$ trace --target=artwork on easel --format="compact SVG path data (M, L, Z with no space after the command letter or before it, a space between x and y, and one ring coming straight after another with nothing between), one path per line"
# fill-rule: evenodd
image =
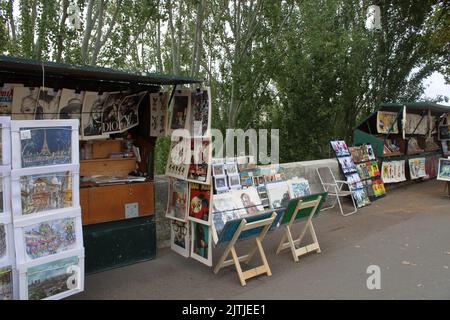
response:
M188 214L189 198L189 183L185 181L172 178L169 178L169 196L166 217L177 220L182 221L187 221Z
M13 273L12 268L11 266L7 266L5 267L0 267L0 301L7 300L12 300L13 298Z
M173 97L173 103L172 114L169 128L171 132L178 129L189 129L189 122L191 99L191 94L190 90L178 90Z
M14 88L19 87L23 87L23 84L9 83L5 83L1 89L0 87L0 114L3 115L10 115L12 111L13 96Z
M399 131L397 121L397 112L379 111L377 113L377 132L382 134L386 134L390 131L388 130L391 129L390 133L398 133Z
M161 137L166 136L167 128L167 118L169 95L167 92L160 92L156 93L152 93L149 95L150 99L150 136L155 137Z
M181 255L185 257L189 257L190 251L190 237L189 222L178 221L173 219L171 222L171 249Z
M210 88L200 88L192 91L191 104L192 105L191 112L192 113L190 126L191 132L192 137L201 137L208 136L210 127L211 117L211 109L210 92Z
M213 203L212 230L212 234L213 240L216 244L218 241L218 237L227 221L228 221L240 218L241 211L238 205L235 201L235 197L233 196L232 192L222 193L224 194L213 195Z
M38 94L37 103L35 109L34 120L51 120L58 119L58 112L59 102L61 91L49 88L41 87Z
M202 224L209 225L211 224L211 189L210 185L201 184L195 183L190 183L189 196L189 219L197 222Z
M112 92L114 93L109 93L107 97L104 102L102 112L102 134L106 134L119 133L120 130L119 108L126 94L122 92Z
M84 91L78 91L70 89L62 89L59 103L58 114L58 119L76 119L80 121L79 130L81 136L81 125L82 107L84 99Z
M125 131L138 125L139 123L139 113L138 115L139 106L141 102L147 93L148 92L144 91L142 92L126 96L121 102L118 110L120 129L121 132Z
M189 160L188 158L191 144L189 139L184 139L181 137L177 138L172 136L172 139L176 139L171 141L171 147L170 145L168 160L166 166L166 170L165 174L168 176L184 180L187 178L189 166Z
M192 221L191 226L192 234L191 257L207 265L208 266L212 266L212 237L209 226L199 223Z
M81 128L82 134L82 138L86 139L107 138L109 135L102 133L102 125L103 105L108 95L107 93L100 94L97 92L86 91L85 94L82 109Z
M199 183L210 184L211 167L209 163L210 163L211 153L211 145L210 140L202 139L191 139L191 158L188 170L187 180Z
M12 120L34 120L35 116L35 110L38 103L39 87L17 87L13 90L12 113Z

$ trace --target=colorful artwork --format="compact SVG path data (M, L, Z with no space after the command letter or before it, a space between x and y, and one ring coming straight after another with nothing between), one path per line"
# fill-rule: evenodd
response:
M0 260L6 256L7 254L7 241L6 237L7 237L6 233L6 229L4 224L0 224Z
M190 91L179 91L174 94L173 99L173 109L172 116L170 124L170 130L183 129L187 129L189 124L187 120L188 119L191 100L191 95Z
M210 105L209 88L199 89L192 91L192 114L190 127L191 129L191 135L194 137L199 137L206 136L208 133L210 122L211 112Z
M35 116L35 110L38 103L39 87L15 87L13 91L12 112L12 120L34 120Z
M211 145L209 140L195 139L191 139L191 160L189 166L187 178L189 180L201 183L210 183L210 167L209 163L210 155L210 147Z
M414 159L410 159L408 160L409 164L410 176L411 179L416 179L424 177L427 175L425 169L425 158L416 158Z
M390 132L391 133L397 133L399 132L397 120L397 113L395 112L379 111L377 113L377 132L380 133L385 134Z
M210 214L210 205L211 193L210 186L208 185L194 183L190 183L190 192L189 196L190 200L189 207L189 216L191 219L204 224L209 224Z
M27 273L28 295L28 300L39 300L51 297L58 294L71 290L68 285L72 279L77 279L77 281L81 281L81 275L77 273L79 258L76 256L54 261L39 265L34 267L28 268Z
M266 183L266 188L269 200L270 206L272 209L283 208L287 207L288 204L291 198L290 199L289 187L287 183L288 182L283 181L281 182Z
M84 138L108 137L108 135L102 135L102 125L103 105L108 95L107 93L101 94L94 92L90 92L85 92L83 104L82 109L82 126L82 134Z
M350 153L345 142L346 141L339 140L341 141L330 141L331 145L337 156L337 157L346 156L350 156Z
M386 194L386 192L384 184L382 180L380 179L376 180L375 179L372 183L372 187L374 194L375 197L379 197L385 194Z
M371 203L370 200L367 195L363 188L358 189L352 190L352 195L358 208L366 205Z
M180 219L186 222L188 211L188 202L189 186L187 182L182 180L174 179L169 179L169 198L167 212L167 217L172 218Z
M241 211L238 206L235 202L235 197L233 197L232 192L222 194L218 195L213 195L213 214L212 218L213 224L213 239L216 244L218 242L218 238L224 226L228 221L240 218L241 214Z
M450 181L450 160L448 159L440 159L439 162L438 174L437 179L440 180L446 181Z
M61 93L61 97L60 98L58 111L59 115L59 119L78 119L80 122L79 131L81 136L82 131L81 128L81 115L84 98L84 91L78 92L75 90L67 89L63 89Z
M212 264L212 246L211 242L212 236L210 232L209 226L200 223L192 222L191 229L192 227L192 240L191 257L209 266L213 265Z
M32 260L76 248L76 243L75 218L67 218L65 219L55 220L47 222L43 222L32 226L24 227L23 232L27 257Z
M401 160L397 161L385 161L382 163L382 167L381 171L382 179L384 183L392 183L401 182L406 180L405 171L405 160Z
M173 220L171 224L171 249L185 257L189 257L190 241L189 222L185 222Z
M13 277L12 268L10 267L0 267L0 301L5 300L12 300L13 298Z
M15 87L23 87L23 84L22 84L5 83L1 89L0 90L0 115L10 115L12 111L13 96L13 92Z
M293 179L288 181L288 182L290 189L291 198L297 198L309 195L311 194L311 192L308 180L301 178L303 179Z
M362 179L367 179L371 177L369 168L371 167L370 162L364 162L356 165L357 172L361 178Z
M341 167L343 171L344 175L355 172L357 171L356 167L352 160L350 156L346 156L344 157L339 157L338 160Z
M102 117L102 134L109 134L116 133L120 132L119 105L120 106L125 96L125 93L119 92L115 92L113 93L109 93L103 104Z
M72 205L72 180L73 178L71 172L67 171L65 172L58 172L50 174L39 174L20 177L20 182L22 210L22 214L24 215L62 208L71 207Z
M358 173L354 173L346 176L347 181L350 186L351 189L359 189L363 188L363 184L362 184L360 176L359 177Z
M126 96L122 101L119 107L118 113L120 126L120 131L122 132L131 128L139 124L139 115L138 117L139 106L142 100L146 94L146 91Z
M22 168L54 165L61 164L70 164L72 161L72 127L68 126L58 126L60 127L36 128L20 128L21 144Z
M169 94L166 92L159 92L157 93L152 93L149 95L150 99L150 114L151 118L150 123L150 136L157 137L161 137L166 135L166 129L167 121L166 117L168 108Z
M45 88L41 87L38 96L37 103L35 109L34 120L49 120L58 119L58 114L59 116L58 110L59 102L61 91L53 89Z
M364 161L363 156L362 147L360 146L357 146L353 147L349 147L349 150L351 154L352 159L354 162L355 163L359 163Z
M241 211L241 218L245 214L255 214L259 212L264 210L262 203L256 188L254 187L250 187L244 190L236 190L231 193L234 198L234 200L238 207Z

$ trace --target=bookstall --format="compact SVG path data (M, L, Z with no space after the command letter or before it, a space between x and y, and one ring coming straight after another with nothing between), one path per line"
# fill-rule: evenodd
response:
M104 68L79 66L0 56L0 84L1 90L0 113L6 117L2 122L2 159L1 174L3 205L0 214L0 243L6 247L0 253L0 297L27 299L59 299L83 290L84 272L91 273L154 258L156 250L154 175L154 149L157 137L165 136L168 107L178 85L202 83L201 80L169 75L131 73ZM72 280L68 271L78 269L79 278ZM68 284L55 289L54 284L62 281Z
M444 137L448 131L450 107L430 102L417 102L413 103L403 103L381 104L376 111L371 114L354 129L353 141L354 145L371 144L374 152L381 165L380 169L383 182L386 184L425 178L437 178L439 158L448 154L449 150L448 140Z

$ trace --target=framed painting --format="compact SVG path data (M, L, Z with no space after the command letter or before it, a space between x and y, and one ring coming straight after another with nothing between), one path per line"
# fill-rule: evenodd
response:
M223 177L214 177L214 184L216 191L229 191L228 184L226 176L221 176Z
M12 121L11 126L12 156L12 169L49 166L63 164L79 164L78 120L43 120L41 121Z
M191 257L196 260L208 266L212 267L212 238L210 226L192 221L191 224Z
M51 213L66 212L69 210L80 208L79 189L79 178L78 165L58 165L53 167L33 168L29 168L12 171L12 181L11 185L13 209L13 219L18 220L30 217L45 215Z

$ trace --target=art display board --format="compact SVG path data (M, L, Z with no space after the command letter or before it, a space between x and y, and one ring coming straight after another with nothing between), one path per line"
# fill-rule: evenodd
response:
M426 159L424 157L422 158L416 158L408 159L409 171L411 180L418 179L428 176L427 175L425 168Z
M5 166L9 168L11 167L11 123L10 117L0 116L0 144L1 142L0 149L0 166Z
M168 204L166 212L166 217L172 219L184 222L188 220L189 210L189 183L186 181L173 178L169 178L168 199Z
M190 229L190 221L185 222L177 220L171 220L171 249L186 258L190 256L190 244L191 246L190 240L191 236Z
M335 140L330 142L331 146L334 151L341 170L345 178L349 185L350 190L358 208L370 204L371 202L365 189L358 171L358 169L353 160L355 156L358 160L366 158L368 161L370 152L370 158L374 158L373 147L356 150L354 148L350 149L344 140Z
M381 172L382 176L382 180L385 184L388 183L394 183L406 181L405 168L405 160L397 160L393 161L383 161L382 164Z
M450 159L441 158L440 160L439 158L439 164L437 180L448 181L450 181Z
M14 233L17 265L20 267L31 262L36 263L44 263L65 252L71 252L83 249L83 238L81 216L81 209L75 209L65 213L49 214L24 220L14 222Z
M48 214L61 213L80 208L79 185L79 165L57 165L46 167L28 168L12 170L11 175L11 190L14 220L28 219L29 217L42 216Z
M18 267L19 271L19 288L21 300L59 300L84 291L84 249L62 253L43 262L34 262L24 265Z
M210 226L200 223L191 220L191 257L196 260L208 266L212 267L212 237L211 230Z
M150 105L149 103L150 109L150 114L151 118L150 123L150 136L155 137L163 137L167 135L167 120L168 108L169 96L168 92L160 92L156 93L149 93Z
M79 164L78 120L70 119L72 120L53 120L31 121L11 121L12 157L12 169L35 167L50 166L60 164Z

